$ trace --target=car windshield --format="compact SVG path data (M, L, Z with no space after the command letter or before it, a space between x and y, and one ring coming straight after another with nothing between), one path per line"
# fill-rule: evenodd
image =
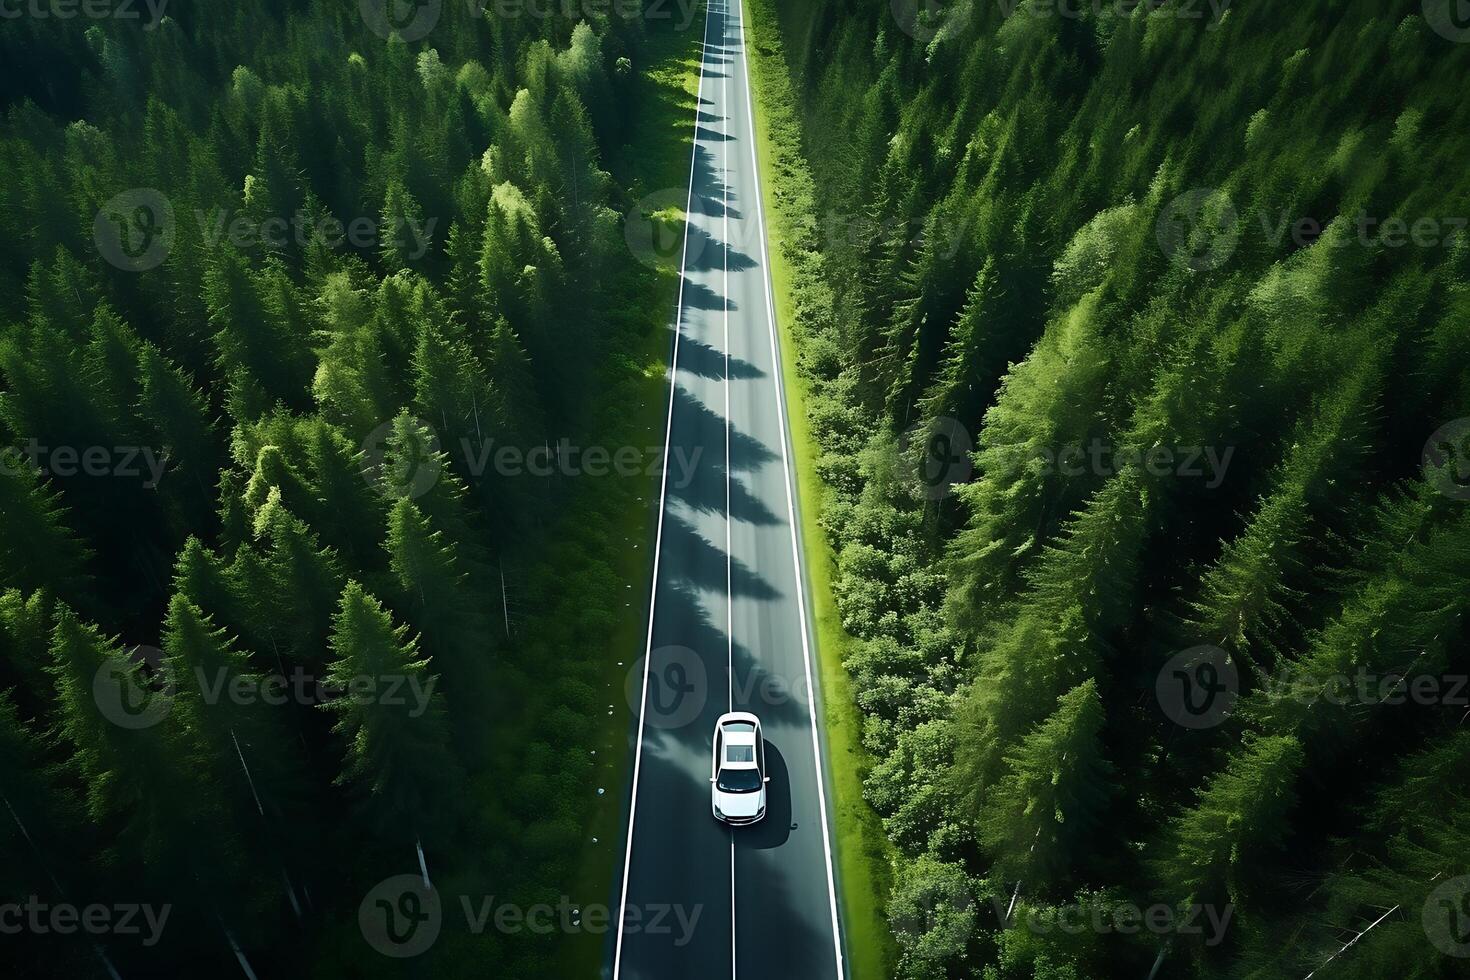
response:
M762 781L759 771L755 769L722 769L717 784L719 789L724 792L735 793L741 793L752 792L760 788Z

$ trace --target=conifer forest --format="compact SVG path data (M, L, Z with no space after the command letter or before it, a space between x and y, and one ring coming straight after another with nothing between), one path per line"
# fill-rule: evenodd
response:
M1470 973L1470 6L1459 0L0 0L0 976L23 978L422 978L675 980L1447 980ZM756 817L730 817L726 711L760 716Z

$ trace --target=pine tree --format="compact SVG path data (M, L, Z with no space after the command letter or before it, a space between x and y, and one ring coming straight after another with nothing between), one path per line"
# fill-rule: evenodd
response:
M492 645L490 630L481 606L470 593L468 581L458 559L458 546L433 529L427 517L407 498L398 499L390 512L387 545L393 570L405 599L409 621L418 629L422 645L441 672L449 718L467 762L483 761L489 735L481 699L492 683Z
M242 548L231 570L256 608L252 611L258 622L271 624L269 630L283 652L287 651L313 671L323 664L332 611L344 577L336 553L320 546L312 530L285 507L278 489L273 489L255 517L254 532L260 551L258 557Z
M348 583L333 621L331 637L332 664L326 679L344 693L323 706L338 716L334 727L347 749L339 784L358 786L371 821L381 835L407 844L418 839L440 843L454 828L450 800L464 778L451 751L442 702L429 661L421 657L416 639L408 638L406 627L396 626L381 604L354 582ZM400 694L390 697L386 693L391 682Z
M178 503L184 525L192 530L203 530L208 524L214 493L214 483L221 464L221 449L218 436L205 399L182 370L168 361L156 347L145 343L140 347L137 367L140 379L139 414L157 439L157 452L167 454L169 478L166 490Z
M176 684L171 713L183 728L193 764L202 772L212 773L212 781L225 792L236 812L274 822L289 812L305 817L294 804L302 792L303 777L288 739L285 712L265 699L274 697L263 675L259 675L222 629L216 629L209 616L182 594L175 594L170 602L164 631L165 664ZM285 694L291 679L276 677ZM255 826L255 818L242 819L243 826Z
M254 649L263 654L270 649L270 634L252 614L252 603L247 600L242 582L238 580L228 562L205 545L199 538L190 536L176 557L171 593L186 600L216 623L232 632L247 649ZM274 659L265 659L265 663L272 664Z
M6 464L0 472L0 581L6 588L17 587L27 591L43 587L58 596L79 601L89 601L87 568L91 553L68 525L67 516L55 494L49 491L29 463L6 451L4 457Z
M1011 353L1016 352L1018 338L1007 335L1005 323L997 316L997 308L1003 300L993 258L987 258L967 294L965 305L946 345L944 357L928 390L918 403L924 430L931 430L940 418L949 417L974 430L981 419L981 407L989 402Z
M361 451L353 445L334 427L320 419L307 419L299 424L304 430L304 454L316 498L329 503L315 519L315 526L320 528L324 541L333 546L346 560L369 568L375 563L385 528L384 503L365 478Z
M205 276L205 301L210 323L214 330L214 342L219 370L228 375L241 372L270 398L284 400L289 404L299 403L310 373L310 353L306 346L306 337L292 331L289 324L281 320L279 304L270 302L267 285L251 271L244 257L229 247L216 248Z
M1189 603L1189 643L1205 642L1226 649L1236 661L1268 669L1281 654L1278 637L1290 636L1291 610L1303 593L1290 584L1301 569L1300 543L1310 532L1314 512L1322 515L1348 486L1344 477L1367 451L1368 407L1373 404L1372 385L1376 378L1369 361L1365 370L1346 382L1293 441L1293 449L1272 474L1272 485L1241 534L1226 544L1218 561L1201 579L1199 597Z
M414 406L424 419L431 421L445 445L456 448L462 445L481 446L488 435L496 431L494 414L497 409L485 371L463 336L462 327L453 320L439 321L423 316L418 322L419 332L412 359Z
M1375 543L1365 547L1361 577L1336 613L1301 655L1282 667L1281 675L1245 704L1247 716L1268 731L1297 736L1314 764L1348 760L1370 735L1375 712L1388 719L1380 702L1394 695L1400 704L1412 678L1450 674L1464 665L1458 639L1470 610L1470 514L1446 507L1449 501L1422 487L1417 499L1386 509L1380 527L1370 531ZM1412 535L1394 542L1381 541L1382 528L1412 528ZM1358 677L1378 678L1379 682L1360 692ZM1383 679L1400 677L1397 686L1381 687Z
M114 421L120 434L136 442L137 434L132 415L141 397L138 366L141 343L137 336L106 302L98 304L93 317L88 342L83 357L86 382L103 413Z
M423 209L401 181L395 179L389 181L380 217L380 251L385 267L392 271L423 267L424 257L418 249L427 242L420 243L417 236L427 233Z
M218 795L185 760L176 725L168 719L172 698L164 680L146 676L122 649L63 607L58 610L52 645L52 669L58 688L59 733L74 749L71 764L85 784L88 818L99 825L119 828L109 848L118 860L150 869L150 879L185 894L211 894L214 887L225 887L234 873L229 860L229 836L218 831L226 825ZM192 841L191 848L178 848L180 840Z
M1031 576L1031 589L1016 606L1014 613L1000 623L979 654L979 669L956 714L958 747L952 780L971 806L979 808L999 776L1004 753L1023 733L1049 715L1061 694L1096 675L1109 649L1112 636L1131 616L1150 504L1136 472L1128 470L1109 481L1067 527L1060 544L1047 546Z
M244 184L243 202L247 214L261 232L262 244L267 251L285 254L293 248L289 235L277 237L266 233L269 221L291 221L305 204L305 197L300 162L295 148L303 144L294 132L293 109L282 90L268 90L263 100L253 164Z
M1086 476L1063 471L1062 461L1072 462L1066 454L1086 452L1092 439L1100 434L1109 364L1108 344L1098 333L1092 307L1085 301L1051 326L1031 354L1008 373L977 439L977 478L956 491L970 513L967 525L954 539L951 554L951 613L958 624L976 624L1017 588L1025 562L1034 559L1060 519L1079 502L1078 496L1092 481Z
M1346 942L1341 937L1357 938L1350 951L1332 962L1333 973L1356 980L1407 972L1431 976L1445 964L1444 951L1434 942L1425 943L1427 929L1432 939L1458 941L1463 912L1456 900L1464 896L1445 869L1458 870L1464 854L1470 853L1470 833L1464 775L1470 768L1470 735L1456 731L1439 738L1423 750L1401 760L1389 780L1362 809L1363 822L1377 848L1372 860L1352 861L1325 883L1320 929L1324 934L1301 957L1306 970L1318 969ZM1254 943L1254 961L1268 964L1282 952ZM1415 914L1384 916L1385 903Z
M446 244L446 253L449 269L445 292L447 305L451 313L471 337L480 338L484 331L484 315L481 303L481 292L478 263L479 259L480 237L473 225L457 220L450 226ZM479 202L482 210L488 206L487 202Z
M80 341L87 324L91 323L94 311L102 297L100 285L92 272L79 262L69 250L58 246L49 267L39 260L32 263L26 283L26 298L30 323L34 329L46 328L69 335L74 341Z
M83 823L80 803L59 779L55 767L47 761L37 725L22 719L8 691L0 688L0 844L8 858L0 872L0 881L9 894L39 894L63 898L68 884L76 882L76 857L81 843L91 844Z
M508 181L495 187L487 212L480 255L481 305L487 316L506 318L524 343L539 384L549 391L550 380L560 372L568 350L576 348L578 336L575 329L564 335L557 330L567 325L553 315L556 309L554 299L560 292L564 278L563 261L554 241L545 234L539 214L518 186Z
M370 321L364 318L369 308L366 298L345 273L329 277L322 299L326 310L325 324L330 336L312 384L312 393L324 416L352 438L363 438L383 423L390 415L390 406L399 403L390 380L385 350L387 338L381 330L370 329Z
M1286 736L1259 737L1243 746L1198 794L1196 802L1170 822L1154 869L1161 893L1170 900L1190 904L1229 901L1243 910L1254 897L1254 889L1267 874L1273 857L1287 837L1291 810L1296 801L1295 784L1304 756L1298 741Z
M1058 699L1056 711L1030 732L1006 758L1007 773L1001 777L979 822L980 839L997 857L997 869L1004 879L1021 881L1028 894L1042 893L1070 873L1075 873L1098 825L1110 791L1108 780L1112 767L1103 756L1100 738L1106 714L1095 681L1089 679Z
M489 371L491 387L497 400L496 407L503 422L502 440L528 450L546 437L546 418L536 386L529 359L515 331L504 317L497 320L491 333Z

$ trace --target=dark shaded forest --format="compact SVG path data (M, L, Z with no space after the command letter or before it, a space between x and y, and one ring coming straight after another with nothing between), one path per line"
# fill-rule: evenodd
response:
M864 785L894 851L886 906L903 980L1148 977L1462 977L1470 848L1467 609L1470 604L1470 243L1467 239L1470 46L1443 4L1349 2L1079 5L757 0L753 56L786 74L766 89L773 142L800 147L777 160L774 194L799 228L781 253L792 269L797 339L826 493L823 524L838 556L836 586L870 762Z
M391 975L401 966L363 942L358 906L381 879L400 874L432 879L437 891L556 903L578 871L586 840L608 630L627 604L609 531L647 481L582 486L488 465L482 447L532 449L611 439L630 424L646 369L637 359L665 318L652 277L621 240L628 192L605 169L639 110L630 88L646 42L646 22L634 15L489 17L473 3L425 4L390 25L383 4L280 0L211 4L174 0L163 17L7 17L0 28L0 445L0 855L0 893L52 903L170 905L163 936L5 935L4 973L24 976ZM548 975L549 940L468 935L449 913L444 934L413 966L424 976Z

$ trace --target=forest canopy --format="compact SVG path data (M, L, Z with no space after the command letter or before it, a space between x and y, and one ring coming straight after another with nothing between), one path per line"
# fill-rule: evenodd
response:
M358 905L393 874L525 904L564 896L586 850L606 651L596 645L626 606L607 530L645 493L645 472L615 488L509 474L488 460L487 446L533 450L606 441L631 424L649 340L665 315L653 275L630 255L619 224L634 189L608 171L641 111L633 91L651 36L640 5L489 15L484 4L263 0L10 8L0 32L0 548L0 893L81 907L119 899L172 911L161 937L5 936L5 969L25 975L382 975L394 966L359 931ZM546 975L550 942L464 934L445 934L421 962L436 975Z
M822 522L837 559L834 586L869 759L863 789L893 850L886 906L900 978L1306 977L1431 977L1462 975L1451 906L1470 892L1470 825L1464 820L1470 563L1470 242L1467 238L1470 37L1441 3L912 4L833 0L752 3L776 141L786 148L775 194L787 215L798 345L825 494Z

